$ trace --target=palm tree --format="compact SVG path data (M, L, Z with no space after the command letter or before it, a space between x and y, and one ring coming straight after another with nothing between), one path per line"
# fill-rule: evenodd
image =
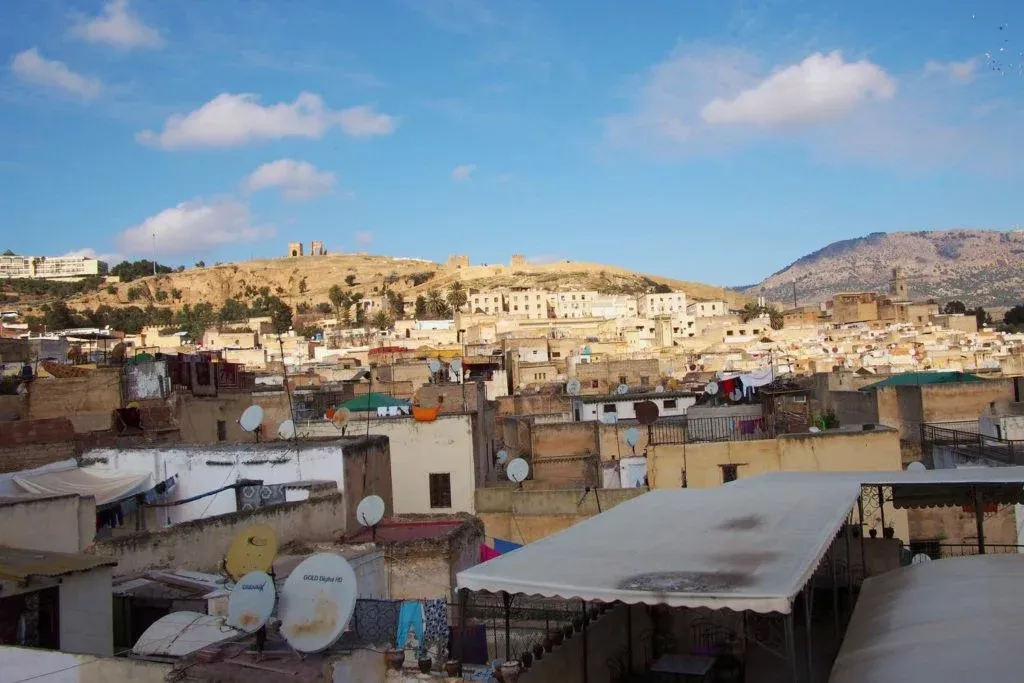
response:
M390 316L383 310L379 310L374 316L372 322L374 328L383 331L389 329L393 326L393 322Z
M447 305L443 296L437 289L431 289L427 292L426 303L427 314L434 319L444 318L447 311Z
M446 299L452 311L458 311L462 309L468 301L468 297L461 282L457 280L450 285Z

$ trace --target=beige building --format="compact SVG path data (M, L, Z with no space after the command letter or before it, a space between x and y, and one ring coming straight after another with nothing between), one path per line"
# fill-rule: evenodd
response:
M642 295L639 299L639 314L643 316L652 317L656 315L683 313L687 312L686 294L682 292L673 292L669 293L658 293Z
M530 319L545 319L553 316L554 294L547 290L539 289L521 290L522 291L513 290L506 295L507 305L507 315L513 317L520 317Z
M708 301L695 301L688 304L686 308L687 312L692 316L699 318L706 317L713 317L727 315L729 312L728 304L723 300L710 300Z
M571 291L569 292L558 292L555 296L555 302L554 309L556 318L588 318L593 316L593 305L599 294L595 291Z

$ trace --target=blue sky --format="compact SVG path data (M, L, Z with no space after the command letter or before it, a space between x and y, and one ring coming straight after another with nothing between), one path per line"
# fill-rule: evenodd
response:
M1021 190L1024 10L1020 3L917 0L824 3L807 0L587 0L344 0L175 2L151 0L5 0L0 32L0 247L37 255L87 250L110 257L151 257L155 230L158 257L171 264L281 255L288 241L322 239L329 249L442 259L449 253L468 253L474 262L507 262L510 253L608 263L648 272L723 285L750 284L830 241L881 231L974 227L1006 229L1023 222L1018 200Z

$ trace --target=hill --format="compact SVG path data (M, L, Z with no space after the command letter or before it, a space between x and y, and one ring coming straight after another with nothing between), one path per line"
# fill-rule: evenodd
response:
M424 260L359 254L336 254L247 261L185 270L140 278L127 283L106 286L69 298L67 304L74 310L95 309L101 306L153 306L174 309L206 302L218 308L230 298L247 303L265 289L294 307L328 302L328 291L333 285L369 296L385 287L403 295L408 304L433 288L445 292L453 282L460 281L466 289L487 289L499 287L533 287L554 290L595 290L611 293L639 293L659 287L682 291L694 299L726 298L739 307L748 300L747 296L727 289L651 275L640 274L618 267L567 261L547 264L481 265L458 267Z
M863 237L835 242L801 258L755 285L740 289L750 295L763 295L773 300L791 304L793 283L796 278L798 300L802 303L824 301L837 291L887 291L892 268L902 266L909 280L913 299L960 300L970 306L1010 306L1020 303L1024 289L1024 231L963 230L873 233Z

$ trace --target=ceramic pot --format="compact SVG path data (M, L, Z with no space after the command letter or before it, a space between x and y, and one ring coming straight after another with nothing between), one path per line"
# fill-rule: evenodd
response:
M418 667L421 673L430 673L433 664L432 659L428 658L422 658L418 660Z
M543 657L545 650L544 645L538 643L533 646L532 651L533 656L535 661L540 661Z
M568 624L563 627L562 631L565 640L571 639L574 632L572 624Z
M519 661L507 661L500 666L500 669L503 683L517 683L518 681L521 669Z
M390 669L396 671L400 671L404 665L405 657L405 652L401 650L388 650L385 654L387 664Z
M522 666L522 670L525 671L529 669L532 664L533 660L533 655L527 651L522 653L519 660Z
M445 664L445 672L450 677L462 677L463 672L461 663L457 660L448 660Z
M555 629L549 634L552 638L553 644L555 646L561 645L563 642L565 637L564 632L560 629Z

